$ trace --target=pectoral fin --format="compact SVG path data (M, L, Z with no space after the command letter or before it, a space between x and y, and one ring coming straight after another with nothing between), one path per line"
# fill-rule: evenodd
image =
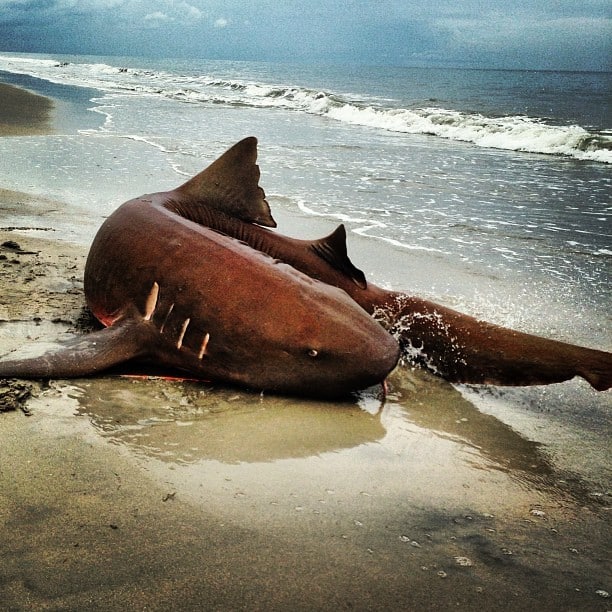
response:
M132 359L144 356L147 352L148 341L151 333L151 326L132 319L126 319L100 331L78 337L64 344L56 350L48 352L38 357L0 361L0 378L7 378L11 377L32 379L39 378L70 378L91 375Z

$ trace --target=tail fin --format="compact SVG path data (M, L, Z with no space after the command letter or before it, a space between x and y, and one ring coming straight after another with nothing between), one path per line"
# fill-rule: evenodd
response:
M606 391L612 387L612 354L600 351L589 350L590 353L588 363L581 364L578 374L590 383L592 387L598 391Z
M0 379L10 377L31 379L42 378L69 378L90 375L107 369L118 364L143 355L146 347L146 337L149 332L148 326L133 320L124 320L111 327L77 338L64 344L55 351L48 352L39 357L0 361Z
M389 292L386 303L374 313L388 329L397 337L406 358L425 367L452 382L519 386L558 383L580 375L599 391L604 391L612 387L612 353L583 347L512 330L482 321L434 303L400 293Z

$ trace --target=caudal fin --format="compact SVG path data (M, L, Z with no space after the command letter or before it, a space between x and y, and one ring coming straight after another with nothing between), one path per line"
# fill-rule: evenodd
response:
M589 359L579 366L578 374L590 383L592 387L598 391L604 391L612 388L612 354L600 351L592 351L589 349L584 349L590 351Z
M386 303L374 313L398 339L407 360L422 365L452 382L521 386L559 383L580 375L600 392L612 387L612 353L583 347L516 331L481 321L434 303L400 293L390 293Z
M77 338L64 344L56 350L50 351L38 357L0 361L0 378L24 378L28 379L45 378L70 378L91 375L132 359L143 355L146 336L149 332L147 327L134 320L126 320L111 327Z

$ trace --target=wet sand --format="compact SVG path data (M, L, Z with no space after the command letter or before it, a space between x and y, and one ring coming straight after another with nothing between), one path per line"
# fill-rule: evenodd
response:
M0 505L0 609L15 610L450 610L610 610L610 492L577 473L561 469L548 449L489 414L482 413L450 385L421 372L399 367L391 376L384 403L376 389L351 402L331 403L282 398L209 384L114 374L96 378L46 382L0 381ZM87 248L39 236L52 234L44 216L62 204L7 190L0 192L0 357L32 345L45 348L58 339L86 332L94 325L83 306L82 277ZM12 222L15 212L24 206L41 213L38 236Z
M54 106L53 101L48 98L34 94L26 90L2 83L0 83L0 136L47 134L52 132L51 117Z

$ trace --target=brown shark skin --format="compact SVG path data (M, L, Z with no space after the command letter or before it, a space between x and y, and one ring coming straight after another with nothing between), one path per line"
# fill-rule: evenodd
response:
M346 233L342 225L327 239L316 241L294 239L255 225L246 223L205 206L194 188L197 177L168 195L166 206L186 217L244 242L252 247L288 264L313 278L342 289L364 309L378 320L398 339L406 357L452 382L517 386L559 383L581 375L599 392L612 387L612 353L578 346L516 331L479 320L430 301L401 292L389 291L366 282L362 273L351 265L346 254ZM335 265L320 255L320 243L329 243L345 262Z

